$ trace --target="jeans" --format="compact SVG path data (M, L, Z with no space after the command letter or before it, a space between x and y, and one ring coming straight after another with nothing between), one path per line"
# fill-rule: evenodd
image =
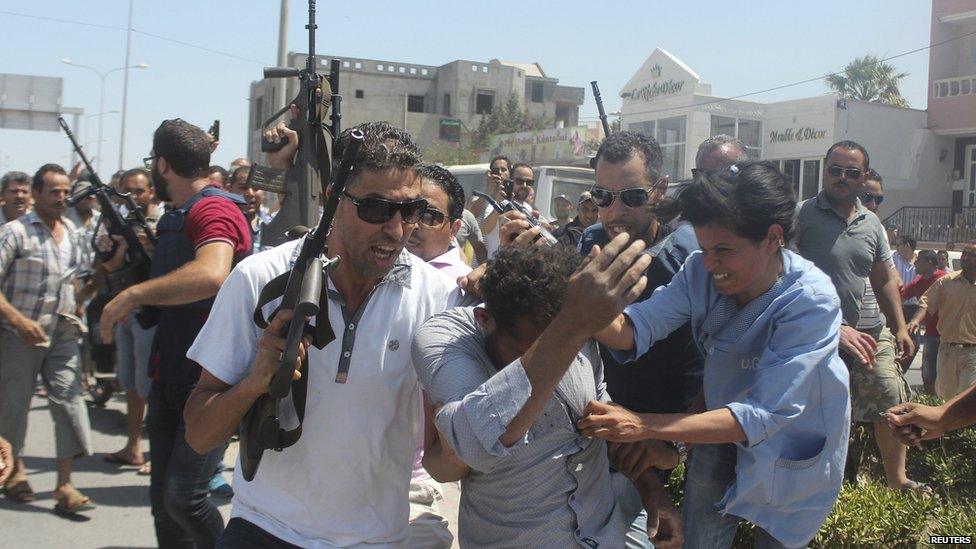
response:
M611 483L616 502L621 511L621 515L628 526L625 545L627 549L653 549L653 545L648 538L646 529L647 515L633 482L620 472L611 471Z
M936 378L937 364L937 359L939 352L940 340L940 336L927 334L923 336L923 345L921 369L921 374L924 386L934 388Z
M719 513L716 505L724 496L728 488L735 481L736 445L731 444L702 444L694 447L689 460L682 511L684 527L685 549L717 549L731 547L741 519L733 515ZM755 548L777 549L786 547L760 528L756 528Z
M254 524L239 517L230 519L217 544L217 549L290 549L298 547L276 537Z
M159 548L213 548L224 527L222 516L216 507L208 499L208 484L226 446L221 446L203 455L196 453L186 442L182 409L195 384L165 384L154 381L150 392L146 421L149 437L152 465L150 484L150 501Z

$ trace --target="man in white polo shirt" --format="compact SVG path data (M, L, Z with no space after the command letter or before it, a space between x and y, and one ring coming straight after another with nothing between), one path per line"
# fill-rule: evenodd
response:
M267 451L253 481L247 482L236 468L232 517L217 547L391 547L404 545L408 536L408 491L419 416L418 383L409 352L414 332L426 318L443 309L453 287L432 267L403 249L426 208L417 171L419 151L407 133L386 123L365 123L357 127L366 135L328 240L330 253L342 259L328 275L329 317L337 339L321 350L309 347L307 405L300 441L281 452ZM207 323L187 356L203 366L200 382L186 405L187 441L199 452L223 443L234 433L248 408L268 387L284 343L273 330L283 325L277 318L263 334L250 320L259 292L268 281L289 269L299 246L295 241L242 261L223 285ZM294 413L286 403L283 424L290 427ZM347 371L346 383L335 382L339 371ZM263 309L267 316L278 302L271 302Z

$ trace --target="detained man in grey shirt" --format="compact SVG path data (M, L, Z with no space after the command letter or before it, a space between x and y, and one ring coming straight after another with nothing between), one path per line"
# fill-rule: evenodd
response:
M628 247L626 234L607 245L602 255L597 248L578 272L579 256L566 248L502 248L491 261L480 285L485 302L483 307L453 309L432 317L420 328L413 342L413 362L430 403L428 433L423 465L436 480L462 479L458 535L461 546L496 547L623 547L628 521L615 503L605 443L582 436L575 426L590 399L608 401L600 370L579 350L587 346L590 336L639 295L646 283L642 275L649 261L639 241ZM650 516L648 532L660 546L680 545L680 526L655 474L649 469L635 480Z

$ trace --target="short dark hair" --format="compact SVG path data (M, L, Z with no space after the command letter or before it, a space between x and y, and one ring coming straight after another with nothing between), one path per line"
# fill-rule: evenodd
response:
M783 228L783 239L788 242L793 234L793 224L796 202L792 186L775 166L767 161L745 161L735 165L737 169L730 171L723 170L699 172L695 179L682 191L677 200L680 205L683 217L695 227L714 224L727 228L739 236L760 243L766 236L771 225L778 224Z
M352 130L359 129L364 135L364 140L353 163L348 185L354 184L362 170L374 172L395 168L403 169L414 168L421 163L421 153L419 148L407 132L385 121L365 122L343 131L335 148L334 157L337 163L341 158Z
M938 250L937 253L937 255L941 256L945 255L944 256L948 257L948 255L949 255L947 250Z
M32 184L32 190L39 192L43 192L44 186L44 176L48 173L55 173L61 175L67 175L67 173L63 167L58 164L52 163L48 163L41 166L34 174Z
M512 171L512 162L507 156L503 155L497 155L490 159L489 163L489 167L495 163L496 161L501 160L505 162L510 171Z
M917 242L915 238L909 235L900 235L898 238L899 244L904 244L909 246L913 251L916 250Z
M133 168L126 171L121 175L119 182L120 186L124 185L127 179L131 177L142 176L146 177L149 187L153 189L153 184L151 175L150 171L146 169L141 167L136 167L138 168Z
M447 214L450 220L456 220L462 218L465 201L465 196L463 188L452 173L443 167L429 164L425 164L419 168L418 173L422 180L434 182L437 185L444 191L448 198L448 210Z
M843 140L833 144L827 151L825 157L825 161L829 158L833 151L838 148L842 148L850 150L856 150L861 152L864 160L864 169L866 170L870 168L870 157L865 147L854 141L850 140Z
M206 177L210 172L211 138L204 130L181 119L164 120L154 133L152 150L154 155L165 159L176 174L185 178L195 178Z
M208 175L215 173L220 173L223 179L228 179L230 175L228 171L224 167L217 165L211 165L208 170Z
M513 173L516 169L521 168L526 168L533 172L534 175L534 170L532 166L529 164L524 162L520 162L515 164L510 167L510 173Z
M866 180L875 181L883 187L884 181L882 176L873 168L869 168L866 173Z
M0 180L0 192L5 192L10 184L14 183L23 184L29 184L31 180L30 176L24 172L18 171L9 171Z
M613 163L619 163L628 161L636 154L643 160L645 172L652 184L657 182L661 172L663 159L661 149L657 141L653 138L637 132L621 131L610 135L602 142L596 156L598 160Z
M737 147L741 153L738 158L732 159L732 163L743 161L747 159L747 153L746 148L740 140L732 136L725 134L720 134L708 138L700 144L697 150L695 161L696 167L700 162L702 157L706 154L725 145L731 145Z
M563 246L544 248L524 248L508 246L500 249L488 263L486 272L480 283L486 309L502 329L513 330L518 319L523 318L537 324L548 324L561 309L569 277L578 267L582 258L575 249Z
M923 260L932 264L935 265L938 263L938 255L936 251L927 249L918 252L916 261Z

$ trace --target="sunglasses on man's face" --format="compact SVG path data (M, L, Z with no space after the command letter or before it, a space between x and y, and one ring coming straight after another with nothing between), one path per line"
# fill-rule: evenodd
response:
M838 178L843 176L847 179L856 180L860 179L863 173L862 169L850 167L845 167L834 165L828 165L827 170L828 174Z
M402 202L397 202L377 197L356 198L347 191L343 191L343 195L347 197L351 203L357 207L357 214L360 219L371 224L382 224L387 222L399 212L403 223L418 223L428 207L428 202L423 198Z
M873 202L879 206L884 200L884 196L880 194L875 194L866 192L861 195L861 199L862 203L866 203Z
M633 208L646 205L649 201L649 193L647 189L641 188L634 188L617 191L612 191L597 187L593 187L590 192L594 202L599 208L609 208L618 194L624 205Z
M428 207L421 217L420 222L425 225L434 228L442 226L446 219L446 215L432 207Z

